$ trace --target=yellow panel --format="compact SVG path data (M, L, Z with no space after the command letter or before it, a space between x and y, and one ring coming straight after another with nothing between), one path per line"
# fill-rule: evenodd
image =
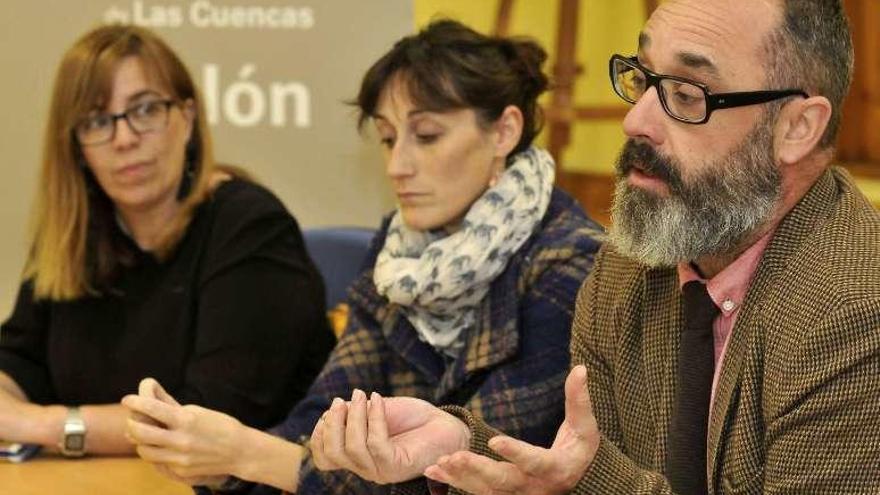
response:
M552 72L553 56L556 45L556 26L558 15L558 7L554 1L536 1L520 0L514 2L514 7L511 14L510 34L516 36L523 36L534 39L547 51L549 56L544 68L548 74Z
M497 11L498 0L414 0L414 19L416 28L422 28L433 19L445 17L455 19L467 25L480 32L489 33L494 25Z
M572 127L572 144L564 151L563 160L566 170L599 174L613 174L616 159L622 146L625 141L620 122L612 120L594 120L596 121L582 122Z
M608 61L612 53L633 54L636 50L638 34L643 23L644 13L643 0L620 0L612 2L605 0L581 0L578 28L578 61L584 68L575 89L575 100L579 105L588 104L622 104L621 100L611 90L608 73Z
M626 105L611 90L608 73L608 61L612 53L630 54L635 52L638 34L644 21L644 2L640 0L619 0L612 2L605 0L581 0L579 14L577 52L583 70L575 87L574 100L577 106L587 105ZM563 165L566 170L596 173L613 173L614 163L624 140L620 120L582 121L573 127L571 143L564 153Z
M871 202L880 208L880 180L872 179L857 178L856 182L859 187Z

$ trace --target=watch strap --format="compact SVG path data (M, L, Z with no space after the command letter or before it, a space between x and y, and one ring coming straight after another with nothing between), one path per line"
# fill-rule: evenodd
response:
M59 448L63 455L69 457L82 457L85 453L85 446L86 426L79 407L77 406L68 406L67 413L63 426L62 436Z

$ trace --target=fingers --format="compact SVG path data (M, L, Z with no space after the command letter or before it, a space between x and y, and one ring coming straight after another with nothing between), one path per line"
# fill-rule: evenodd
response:
M525 473L539 478L543 477L553 469L555 460L550 451L510 437L501 436L497 436L489 440L488 446L500 455L514 464Z
M170 405L178 406L180 405L161 385L158 381L150 377L148 377L141 380L139 384L138 395L142 397L157 399Z
M324 424L322 448L326 459L340 468L347 469L352 469L353 467L348 461L345 454L345 424L347 416L347 407L344 401L339 398L335 398L325 416Z
M177 434L163 428L143 423L133 419L128 419L126 427L126 434L130 441L134 443L182 450L181 442L177 440Z
M143 379L139 382L138 391L138 395L145 397L152 398L156 398L155 389L160 386L158 382L154 378L148 377Z
M148 377L140 381L138 389L138 395L143 397L154 398L154 394L153 390L158 383L155 379ZM160 423L147 416L135 411L129 410L129 417L142 423L156 425L160 425Z
M145 379L153 381L153 393L155 398L167 404L175 406L180 406L179 402L164 389L159 383L159 382L151 378Z
M546 488L567 490L580 478L594 455L598 442L598 430L587 386L587 368L581 365L574 367L565 380L565 420L561 426L551 449L544 449L510 437L499 436L489 440L489 447L508 460L515 469L511 470L501 464L493 466L483 461L472 461L462 464L467 469L460 469L458 475L467 482L477 480L495 488L511 489L513 485L497 485L501 475L506 473L508 477L505 482L518 481L509 477L518 473L526 480L537 480ZM525 486L521 486L516 489L525 492ZM449 474L449 469L443 469Z
M342 468L328 459L325 453L324 448L326 421L329 411L328 409L321 417L317 423L310 438L309 447L314 465L320 470L327 471L340 469Z
M385 401L378 392L373 392L370 398L368 411L367 432L367 447L375 464L378 472L389 472L394 466L394 449L390 442L385 413Z
M345 429L345 453L350 463L354 465L357 469L356 473L369 479L376 479L376 468L371 455L367 447L367 399L365 393L359 389L355 389L352 395L347 414Z
M126 395L120 403L134 413L140 414L169 427L174 428L178 426L180 421L177 414L179 407L167 404L159 400L138 395Z
M132 410L129 410L128 413L129 419L136 421L140 423L146 424L163 427L166 426L154 420L148 416ZM134 443L130 437L128 440Z
M427 477L477 495L520 494L526 493L528 486L528 480L525 474L513 464L505 462L500 462L466 451L461 451L448 456L441 457L436 464L426 469L424 473Z
M390 442L387 424L385 420L385 402L379 394L374 392L369 401L363 391L357 389L353 392L351 402L347 404L339 398L335 399L316 426L313 432L310 444L315 465L322 470L347 469L366 479L381 483L393 481L386 474L395 472L394 459L394 449ZM382 463L383 469L380 469L378 463Z
M565 420L576 434L582 437L587 437L595 427L595 419L593 415L591 402L587 386L587 376L586 367L582 365L578 365L572 369L567 378L565 384Z

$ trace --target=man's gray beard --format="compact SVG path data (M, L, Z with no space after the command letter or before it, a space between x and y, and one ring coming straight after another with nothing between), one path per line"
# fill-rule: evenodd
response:
M765 121L758 124L738 148L722 159L702 167L699 176L680 183L677 188L671 187L667 198L629 185L625 176L618 176L612 210L612 223L609 233L609 240L621 254L631 257L651 267L670 266L707 256L733 253L746 239L768 220L781 195L781 177L773 157L773 141L769 123ZM680 171L681 167L673 162L671 166Z

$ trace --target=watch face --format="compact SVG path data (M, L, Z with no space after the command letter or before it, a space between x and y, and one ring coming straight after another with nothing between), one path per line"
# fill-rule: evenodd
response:
M64 439L65 445L64 443L65 450L75 452L81 452L84 448L84 444L85 434L67 434Z

